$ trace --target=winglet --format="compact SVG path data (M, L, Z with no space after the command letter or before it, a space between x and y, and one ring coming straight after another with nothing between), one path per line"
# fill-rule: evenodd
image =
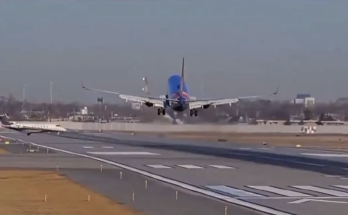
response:
M81 87L84 89L88 90L88 88L84 86L82 79L81 82Z
M273 92L271 96L274 96L278 94L279 86L280 85L278 85L275 92L274 93Z

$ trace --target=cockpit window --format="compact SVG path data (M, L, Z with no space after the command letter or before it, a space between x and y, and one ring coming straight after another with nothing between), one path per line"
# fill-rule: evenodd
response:
M60 127L60 125L56 125L56 127Z

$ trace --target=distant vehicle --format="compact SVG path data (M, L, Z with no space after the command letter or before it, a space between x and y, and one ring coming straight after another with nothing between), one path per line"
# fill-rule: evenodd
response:
M189 96L187 86L184 80L184 59L183 57L182 65L181 76L177 74L170 76L167 81L168 87L167 93L164 98L150 96L150 95L142 97L140 96L127 95L116 92L90 88L86 87L81 83L83 89L99 92L114 94L119 95L120 98L129 101L137 102L145 105L149 107L153 107L153 106L158 108L158 115L166 115L166 108L169 107L178 112L182 112L188 109L190 110L190 116L194 115L197 116L199 108L206 109L212 106L222 105L235 103L242 99L253 99L258 98L263 96L250 96L234 98L210 99L194 99ZM270 96L276 95L278 91L277 87L277 91ZM147 89L144 90L147 91Z
M5 113L4 115L0 115L0 121L2 125L2 127L20 132L25 131L29 137L32 133L42 133L57 132L57 135L60 135L60 132L65 132L68 130L56 124L35 124L31 123L19 124L15 122L8 121L8 117Z

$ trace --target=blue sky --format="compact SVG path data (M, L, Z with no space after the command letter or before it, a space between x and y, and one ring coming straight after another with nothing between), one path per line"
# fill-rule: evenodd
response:
M298 93L309 93L322 101L334 100L347 95L348 65L348 12L348 1L298 0L264 0L176 1L2 1L0 8L0 72L1 76L0 94L13 93L16 97L21 98L23 85L27 84L26 96L29 101L49 101L49 81L53 82L54 100L93 102L97 95L81 89L79 81L83 80L88 86L138 95L142 95L142 76L148 76L150 84L150 92L155 95L163 95L166 90L166 80L169 75L180 72L182 57L185 57L187 81L191 95L207 97L230 97L269 93L279 84L281 88L279 99L291 99ZM104 96L107 101L115 100L116 96Z

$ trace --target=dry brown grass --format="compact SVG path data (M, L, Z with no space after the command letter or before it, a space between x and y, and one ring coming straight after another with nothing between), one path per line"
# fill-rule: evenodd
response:
M62 176L57 175L55 172L23 170L24 171L12 170L0 170L0 189L1 193L0 198L0 214L3 215L74 215L95 215L99 214L108 215L134 215L138 214L128 207L118 204L103 196L93 192L69 180ZM47 202L43 201L47 193ZM87 201L88 197L89 193L91 197L90 201Z
M0 154L9 154L9 152L1 148L0 149Z
M220 134L191 134L165 134L166 138L188 139L201 140L217 141L220 139L242 143L261 143L266 142L267 144L287 146L294 146L299 144L304 146L315 147L322 147L335 148L348 147L348 135L309 135L279 134L248 134L242 133Z

